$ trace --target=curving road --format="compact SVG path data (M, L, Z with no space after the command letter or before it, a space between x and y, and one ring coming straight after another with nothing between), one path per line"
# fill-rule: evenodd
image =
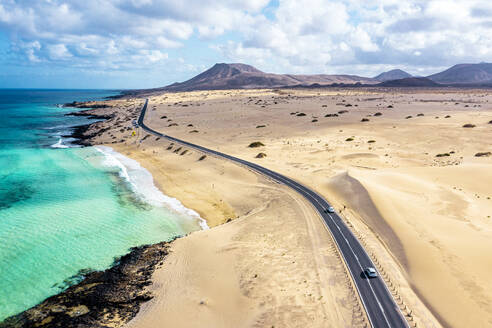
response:
M256 164L213 150L178 139L158 132L145 125L144 118L149 100L147 98L138 119L138 125L147 132L152 134L206 153L232 161L245 166L253 170L293 189L306 198L315 208L331 233L351 275L367 314L369 320L372 327L408 327L407 323L384 282L380 277L367 279L363 273L365 267L375 267L371 260L357 239L336 213L328 213L327 210L330 205L324 198L314 191L294 180Z

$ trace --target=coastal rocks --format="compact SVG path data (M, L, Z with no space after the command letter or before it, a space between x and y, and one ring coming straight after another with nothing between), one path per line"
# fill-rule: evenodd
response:
M119 327L134 317L137 313L142 303L152 299L152 294L145 288L151 284L151 277L157 266L162 264L164 259L168 253L168 242L162 242L154 245L148 245L132 248L130 252L115 261L112 267L104 271L97 271L85 274L81 282L70 287L61 293L47 299L38 305L19 314L11 317L0 323L0 328L35 327L61 327L66 328Z
M91 109L102 108L107 108L111 107L110 105L93 102L80 102L74 101L71 103L67 103L62 106L66 107L83 108Z

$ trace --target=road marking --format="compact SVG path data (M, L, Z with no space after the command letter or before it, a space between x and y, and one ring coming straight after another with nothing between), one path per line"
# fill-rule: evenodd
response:
M358 285L359 280L356 280L345 256L333 232L328 225L325 214L328 214L333 224L338 228L339 232L345 240L353 255L355 257L360 268L363 271L360 261L346 237L338 225L330 214L326 212L326 208L318 199L329 205L327 201L315 191L314 191L300 183L282 175L253 163L197 145L160 133L149 128L143 122L148 102L147 98L138 119L138 125L148 132L168 139L175 142L180 143L204 153L212 154L218 157L227 159L243 165L253 170L295 190L314 205L315 201L321 209L321 212L318 207L314 206L316 210L323 220L323 221L330 232L347 266L349 272L353 279L356 288L366 311L366 313L372 327L375 327L370 315L367 305L365 303L363 295L360 291ZM368 283L373 295L377 302L387 324L390 327L386 314L375 292L369 279ZM385 283L381 280L392 302L398 309L400 314L400 318L407 328L408 324L404 318L402 313L394 301ZM363 247L359 244L362 251L366 256L372 265L372 261L365 251ZM358 240L349 229L345 227L356 241Z

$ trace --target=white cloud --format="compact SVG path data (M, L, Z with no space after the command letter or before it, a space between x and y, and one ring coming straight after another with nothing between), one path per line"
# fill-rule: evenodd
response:
M13 50L19 52L18 59L35 66L39 62L103 70L150 69L169 60L174 54L185 58L190 71L199 69L205 60L215 61L241 61L253 64L266 71L306 73L345 73L371 74L375 70L398 66L415 71L428 71L460 62L483 61L492 58L492 3L488 0L380 0L375 3L364 0L315 0L309 1L281 0L264 15L268 0L114 0L110 1L90 0L79 1L73 0L3 0L0 4L0 30L11 37ZM200 55L208 43L217 52L216 60L208 52L206 56Z
M64 44L56 44L48 46L48 50L50 58L54 60L65 60L70 58L73 56Z

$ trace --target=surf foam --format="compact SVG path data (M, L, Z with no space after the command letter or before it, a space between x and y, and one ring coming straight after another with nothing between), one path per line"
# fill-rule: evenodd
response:
M166 207L179 214L183 214L189 217L196 219L200 227L204 230L209 228L205 220L195 211L186 207L177 199L165 195L155 186L153 177L149 171L141 166L138 162L115 151L111 147L103 146L94 146L95 149L105 156L102 165L109 167L118 167L120 177L128 182L134 192L144 201L156 207Z

